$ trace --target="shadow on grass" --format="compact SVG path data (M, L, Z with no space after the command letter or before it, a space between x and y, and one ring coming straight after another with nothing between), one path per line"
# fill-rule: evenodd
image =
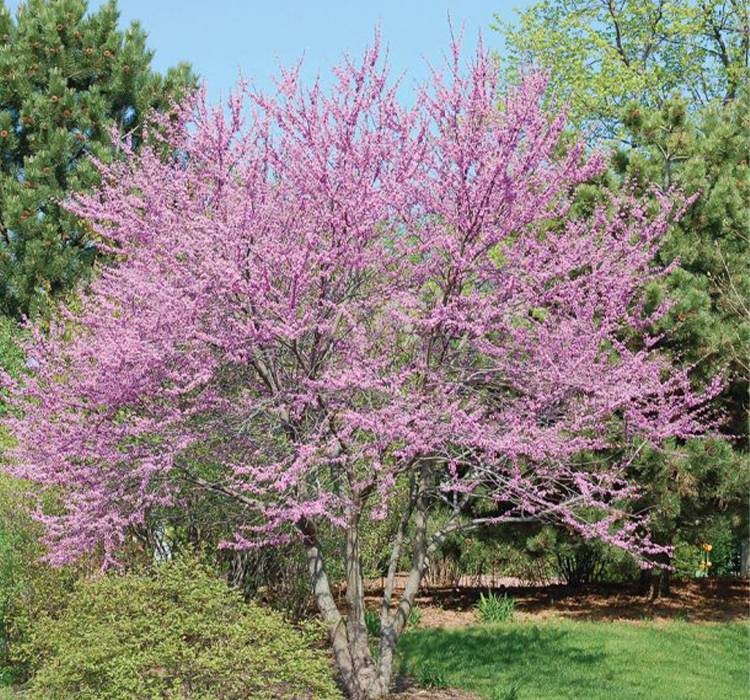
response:
M415 631L404 639L403 646L408 653L417 653L436 661L447 662L454 660L456 651L469 655L465 661L473 666L492 665L505 665L518 662L521 656L528 664L541 665L547 663L553 655L565 663L586 664L597 662L603 658L603 654L576 646L573 636L568 630L541 629L536 626L526 626L511 630L489 626L455 630Z
M399 647L402 669L412 675L425 667L444 669L448 684L480 690L491 695L501 689L517 686L522 690L533 679L533 685L539 685L539 675L549 674L551 680L566 687L571 697L586 697L585 692L591 689L591 678L584 673L576 673L575 669L584 669L602 665L605 660L605 652L578 644L570 630L531 626L512 628L494 626L478 627L456 630L433 629L412 631L403 638Z
M676 700L731 700L750 697L747 676L748 626L744 623L698 624L683 622L660 624L581 622L561 620L536 624L514 622L449 629L420 629L408 632L401 640L399 650L402 671L415 678L425 676L424 670L434 669L448 686L472 691L489 700L512 698L516 700Z

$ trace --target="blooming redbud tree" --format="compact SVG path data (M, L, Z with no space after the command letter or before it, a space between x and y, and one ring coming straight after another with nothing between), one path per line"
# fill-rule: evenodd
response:
M602 157L560 142L566 115L544 112L545 76L531 72L517 88L501 92L493 63L480 51L466 70L454 54L409 110L401 106L374 46L359 63L344 61L331 90L301 87L296 72L284 73L272 98L242 85L224 108L208 108L201 94L170 116L156 117L146 145L134 154L124 137L118 161L101 164L102 188L66 205L89 223L118 263L101 269L74 313L64 307L50 328L36 331L26 348L28 371L18 382L5 378L14 409L5 421L16 437L12 472L62 496L64 509L43 514L51 562L64 563L98 547L111 564L129 532L160 508L179 507L186 490L203 489L234 504L237 521L229 546L241 549L298 539L305 546L314 596L326 623L343 683L354 698L382 698L389 688L394 650L433 552L450 532L487 523L549 520L631 551L645 561L656 552L642 521L628 516L627 502L638 493L625 472L638 448L703 432L705 405L717 388L695 394L685 373L670 367L648 330L666 307L648 309L643 287L662 274L651 265L673 209L666 196L657 196L658 210L629 196L611 200L584 220L569 215L573 190L603 169ZM368 647L360 550L361 530L396 507L399 520L382 602L379 653ZM322 526L340 528L345 541L346 609L343 613L333 596L319 535ZM412 562L405 588L397 597L393 578L407 546Z

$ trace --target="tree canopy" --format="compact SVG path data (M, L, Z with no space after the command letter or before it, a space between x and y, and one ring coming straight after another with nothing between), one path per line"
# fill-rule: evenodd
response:
M87 225L60 206L68 194L95 186L98 176L88 157L112 158L115 148L108 131L113 126L137 135L149 110L165 108L195 82L187 65L183 63L162 76L150 69L153 52L146 48L146 34L136 22L123 32L118 27L119 14L114 0L87 14L86 0L29 0L19 5L15 16L0 2L0 312L15 317L42 309L50 297L71 289L89 270L97 248Z
M665 550L651 542L643 519L627 512L639 489L626 479L628 466L643 448L702 434L707 427L706 404L721 389L718 379L696 392L686 369L672 366L653 332L670 307L647 305L643 289L666 274L652 262L679 205L668 192L641 198L621 192L607 197L589 217L568 216L577 186L602 172L606 161L579 142L558 155L567 117L543 109L547 79L537 72L503 92L494 63L480 50L468 71L462 69L456 46L445 79L437 75L412 109L401 108L375 46L357 64L346 60L330 93L300 86L295 73L286 73L274 97L241 87L225 107L208 108L199 96L172 117L158 114L138 153L127 139L119 143L123 158L98 162L102 185L65 206L88 223L120 262L92 281L79 314L63 310L47 334L39 329L25 346L28 372L16 381L5 375L13 409L4 421L16 438L13 472L63 496L64 511L43 514L52 561L66 562L100 545L111 563L129 531L161 509L178 508L188 490L202 489L234 504L234 535L225 545L241 549L298 538L305 546L314 590L345 684L357 698L378 698L388 692L394 649L433 551L448 533L489 523L544 519L562 523L587 538L599 538L646 559ZM396 535L382 611L379 656L373 657L368 643L360 551L361 531L393 509L415 531L410 579L395 609L391 599L402 539ZM348 615L344 619L331 593L318 527L340 527L345 534ZM431 517L447 511L436 530Z
M532 62L550 71L553 87L559 90L559 98L570 102L572 123L593 128L596 135L619 136L623 111L632 100L645 108L656 108L675 95L687 98L692 106L703 106L715 99L733 99L750 74L750 10L745 0L543 0L520 12L519 23L506 23L496 16L494 27L504 33L507 64L516 73Z

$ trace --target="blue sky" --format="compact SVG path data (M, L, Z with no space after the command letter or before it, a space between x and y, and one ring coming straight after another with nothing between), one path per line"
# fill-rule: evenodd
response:
M335 0L212 0L119 0L123 26L137 18L150 36L149 46L156 51L154 66L160 70L186 59L207 82L210 98L215 99L233 86L240 72L261 89L270 89L278 64L293 65L304 54L303 76L308 80L323 74L347 51L356 56L371 39L376 25L380 25L384 43L388 45L393 74L408 73L402 91L409 91L414 82L427 77L426 60L438 64L449 42L448 14L456 27L464 26L467 50L475 46L480 29L489 48L500 48L500 36L489 28L494 12L511 21L515 16L514 9L530 5L530 0L493 1L469 0L374 0L370 2ZM18 5L18 0L5 1L12 10ZM89 0L90 8L101 4L100 0Z

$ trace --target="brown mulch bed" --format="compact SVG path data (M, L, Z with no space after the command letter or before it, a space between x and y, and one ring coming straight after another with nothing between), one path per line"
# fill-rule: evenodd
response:
M432 689L418 688L410 677L403 675L396 679L394 687L388 697L388 700L479 700L478 696L465 690L453 689Z
M634 621L679 619L694 622L718 622L748 619L750 610L750 581L739 579L704 579L673 582L671 595L653 600L639 592L634 584L603 584L568 588L561 585L539 586L500 586L493 589L499 594L506 593L514 598L519 618L536 619L563 618L589 620L629 620ZM455 627L473 623L475 619L474 606L482 589L470 587L430 588L422 591L417 601L421 612L421 625L425 627ZM370 593L374 605L379 591L373 589Z
M389 695L389 700L479 700L478 695L460 690L414 689Z

